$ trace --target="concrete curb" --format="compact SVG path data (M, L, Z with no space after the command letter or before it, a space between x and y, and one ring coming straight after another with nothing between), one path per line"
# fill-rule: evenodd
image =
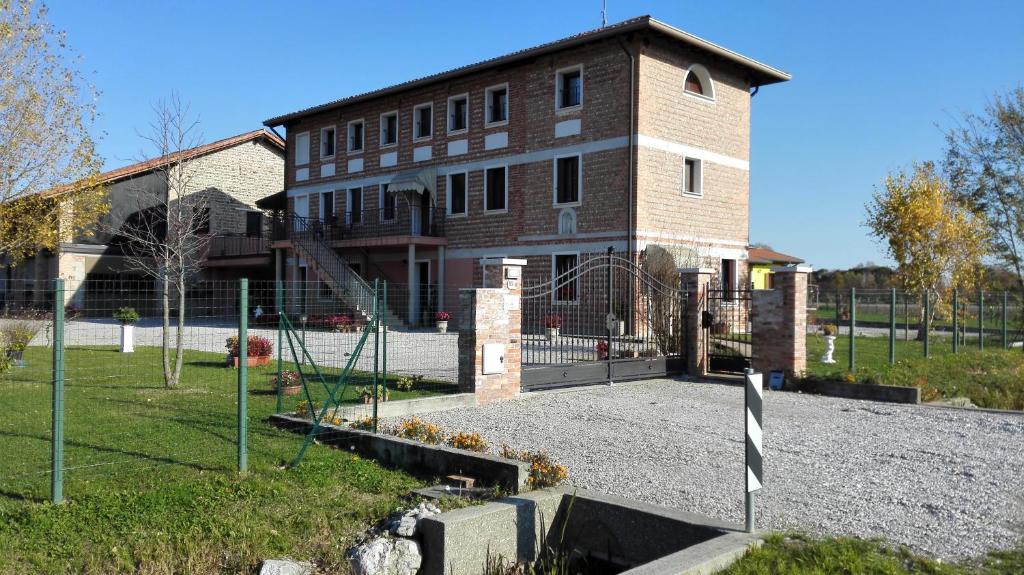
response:
M378 402L378 418L402 417L414 415L476 406L476 398L474 394L466 393L458 393L403 400ZM330 413L347 420L352 421L362 417L372 417L373 407L369 404L342 405Z
M884 402L910 404L920 404L920 389L916 387L907 387L831 381L804 380L794 384L787 384L782 391L797 391L805 393L852 399L857 399Z

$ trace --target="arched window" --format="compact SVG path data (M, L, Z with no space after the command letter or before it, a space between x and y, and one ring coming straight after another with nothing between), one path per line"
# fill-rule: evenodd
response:
M714 99L714 93L712 80L707 70L702 65L693 65L687 72L684 83L684 89L686 93L704 97L710 99Z
M572 235L576 233L576 217L575 210L569 208L565 208L560 212L558 222L558 231L559 235Z

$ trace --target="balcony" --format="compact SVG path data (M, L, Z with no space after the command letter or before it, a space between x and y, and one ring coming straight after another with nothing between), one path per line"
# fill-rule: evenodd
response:
M236 265L244 265L252 263L262 263L265 258L268 262L271 250L269 239L261 236L231 235L217 235L210 237L205 261L207 266Z
M322 221L317 218L301 218L290 214L274 220L272 237L274 241L291 239L294 234L305 227L304 223L325 242L335 246L356 245L366 246L405 243L444 244L437 239L445 237L445 210L441 208L423 208L399 204L393 209L376 209L345 213L330 221Z

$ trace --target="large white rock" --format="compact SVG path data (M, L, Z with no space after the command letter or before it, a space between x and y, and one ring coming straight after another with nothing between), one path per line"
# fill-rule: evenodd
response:
M288 559L275 559L271 560L266 560L262 563L259 575L311 575L313 571L313 564L306 562L299 562Z
M391 539L380 537L360 545L353 550L350 556L350 564L356 575L415 575L422 562L422 556L418 542L407 539Z

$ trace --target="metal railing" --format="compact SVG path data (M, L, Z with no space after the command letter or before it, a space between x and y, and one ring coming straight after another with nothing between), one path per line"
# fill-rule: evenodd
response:
M401 236L445 237L445 212L443 208L424 208L399 204L395 208L371 209L341 214L336 219L324 220L317 218L303 218L289 214L274 220L273 231L273 240L290 239L299 227L295 223L296 218L304 220L308 228L316 232L326 242L336 241Z
M258 236L232 235L218 235L210 238L208 246L207 258L224 258L269 255L270 251L269 239Z

